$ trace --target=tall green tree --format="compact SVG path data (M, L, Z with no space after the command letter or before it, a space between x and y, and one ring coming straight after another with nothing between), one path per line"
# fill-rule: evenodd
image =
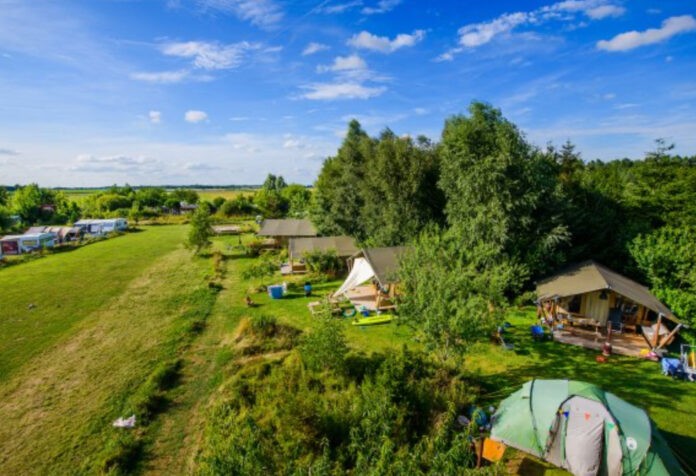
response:
M696 239L696 227L692 226L674 227L667 226L645 235L638 236L630 245L630 251L639 268L647 278L652 291L672 309L679 317L692 324L696 324Z
M269 173L264 183L254 196L254 203L266 217L277 218L285 216L288 211L288 200L284 197L282 192L288 186L282 176L276 176Z
M500 111L486 104L475 102L469 108L470 116L454 116L446 121L441 144L441 167L440 186L444 192L447 202L445 209L449 224L458 233L464 247L485 243L528 269L533 277L542 274L563 261L563 249L569 239L568 231L562 221L560 190L558 186L558 165L547 156L530 146L516 126L502 116Z
M206 203L201 203L191 216L191 220L189 230L187 241L187 245L197 254L211 245L210 239L213 234L211 215L211 211L209 207Z
M281 191L281 195L286 201L288 205L287 215L296 218L305 218L309 212L312 193L306 186L298 184L290 184Z
M409 137L399 138L388 128L380 136L367 163L365 174L363 192L364 202L361 214L367 243L377 246L389 246L403 244L416 237L428 223L441 221L444 198L437 186L439 174L439 166L435 149L429 141L422 137L415 142Z
M366 237L364 222L360 216L364 205L364 196L363 189L367 163L372 154L373 142L362 128L357 120L352 120L349 124L346 136L336 155L326 160L315 184L314 198L311 213L312 220L322 234L332 234L353 236L361 240Z
M412 249L402 259L399 273L403 289L403 296L400 306L400 316L402 320L414 326L422 335L427 346L436 351L443 360L460 353L475 341L487 340L494 329L502 320L507 300L505 295L512 290L519 291L520 275L524 276L525 270L521 266L513 264L495 245L481 241L463 246L459 234L453 229L446 231L431 229L422 234Z

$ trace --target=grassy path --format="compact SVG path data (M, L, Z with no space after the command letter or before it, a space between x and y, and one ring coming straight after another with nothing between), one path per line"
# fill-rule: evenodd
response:
M200 287L205 270L204 263L192 263L189 252L177 245L174 250L154 258L144 259L131 282L116 281L114 289L103 290L102 294L90 288L106 286L101 278L91 281L80 276L71 282L76 294L80 289L103 298L98 309L87 312L57 336L47 336L44 341L54 340L56 344L39 351L0 385L0 465L4 474L71 474L92 467L104 444L112 435L111 421L121 414L125 402L163 358L171 357L171 343L179 331L179 318L191 305L181 298ZM164 240L176 236L181 243L181 229L162 232ZM47 266L49 275L55 265L47 258L30 264ZM65 299L65 307L77 305L80 301ZM145 241L138 241L146 252L151 252Z
M239 268L235 263L238 255L227 254L225 275L222 281L223 286L204 331L188 350L183 359L181 383L172 393L172 406L159 420L153 429L153 441L148 450L149 456L143 467L148 474L192 474L205 422L206 408L217 387L223 378L225 365L232 359L231 350L225 346L226 337L232 332L246 311L243 305L244 289L240 284Z

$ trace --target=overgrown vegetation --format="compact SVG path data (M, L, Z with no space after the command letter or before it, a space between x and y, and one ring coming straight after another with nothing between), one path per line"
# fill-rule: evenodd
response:
M199 458L198 474L341 474L349 472L357 474L463 474L475 462L468 431L476 428L461 428L456 419L473 401L475 393L456 372L432 364L421 354L404 349L381 356L368 357L349 353L341 329L334 320L327 318L303 339L300 348L275 359L262 359L242 366L224 385L223 396L210 410L202 452ZM263 330L266 340L275 338Z

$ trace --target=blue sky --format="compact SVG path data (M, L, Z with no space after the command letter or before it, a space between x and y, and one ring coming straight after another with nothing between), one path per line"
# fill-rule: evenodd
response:
M472 100L484 100L499 108L536 144L574 142L585 159L639 158L653 148L653 140L662 136L677 144L676 152L696 155L696 1L578 0L552 1L293 0L0 0L0 184L36 182L46 186L96 186L114 183L149 184L227 184L260 183L269 171L301 184L313 182L324 158L336 152L350 118L357 118L371 135L389 126L396 134L425 135L438 140L445 118L464 111Z

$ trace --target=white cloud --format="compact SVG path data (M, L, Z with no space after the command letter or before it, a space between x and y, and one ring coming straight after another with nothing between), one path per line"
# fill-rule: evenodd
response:
M383 87L369 87L356 82L345 82L341 83L316 83L303 87L308 90L310 90L301 97L308 99L315 100L357 99L367 99L381 95L387 89Z
M382 37L374 35L366 31L362 31L352 37L348 41L348 45L359 48L386 53L391 53L401 48L413 46L423 40L425 36L425 30L416 30L411 34L399 34L392 41L387 37Z
M379 0L375 7L366 7L361 10L362 13L367 15L378 14L386 13L392 10L402 2L402 0Z
M130 78L136 80L154 83L168 84L181 82L189 76L189 72L184 70L177 71L149 72L138 72L130 74Z
M351 55L344 58L340 56L335 58L333 64L329 66L317 66L317 72L328 72L326 71L338 72L361 71L367 69L367 64L359 55Z
M608 17L617 17L625 14L626 8L614 5L602 5L597 7L588 9L585 13L592 19L599 20Z
M528 13L518 12L519 13L506 14L489 22L468 25L460 28L458 32L460 36L459 43L463 46L471 48L485 44L491 41L495 36L512 31L517 26L528 22L529 18Z
M100 157L87 154L82 154L77 157L73 165L69 167L69 171L80 172L88 172L141 174L159 171L162 168L160 162L150 157L140 156L118 155Z
M316 53L330 49L331 48L327 45L323 44L314 42L310 42L305 48L302 53L303 56L311 55Z
M616 94L614 93L607 93L601 96L605 100L612 100L616 98Z
M188 162L183 165L183 169L190 172L197 172L216 171L221 170L221 167L211 164L203 162Z
M339 14L352 9L363 5L363 0L357 0L344 3L329 5L325 5L320 7L316 9L316 13L335 14Z
M161 113L162 112L158 111L151 110L148 114L149 119L151 123L155 124L159 124L161 121Z
M492 20L463 26L459 30L459 44L466 48L473 48L481 46L490 42L497 37L504 35L511 34L516 28L524 26L538 26L548 21L573 22L578 14L583 14L593 20L599 20L604 18L620 16L625 12L625 8L614 4L607 0L565 0L527 12L506 13ZM452 59L454 53L461 52L454 49L439 56L438 61L447 61ZM579 25L572 25L574 29Z
M223 44L208 42L189 41L189 42L170 43L162 46L162 51L164 55L188 58L193 59L193 65L197 68L208 70L232 69L240 65L245 55L248 51L260 49L260 45L254 43L242 42L231 44Z
M597 43L597 48L603 50L615 52L616 51L626 51L634 49L638 47L658 43L664 41L678 34L696 30L696 19L690 15L683 15L669 18L663 21L660 28L654 28L643 31L631 31L620 34L609 40L602 40Z
M215 9L223 12L233 14L243 20L264 28L273 26L279 22L284 16L280 6L271 0L198 0L203 7Z
M17 151L12 149L6 148L0 148L0 156L16 156L21 155Z
M198 123L206 120L208 116L204 111L194 110L190 110L185 113L185 121L192 123Z
M285 149L302 149L306 147L306 144L298 138L295 137L290 134L285 134L283 143L282 147Z

